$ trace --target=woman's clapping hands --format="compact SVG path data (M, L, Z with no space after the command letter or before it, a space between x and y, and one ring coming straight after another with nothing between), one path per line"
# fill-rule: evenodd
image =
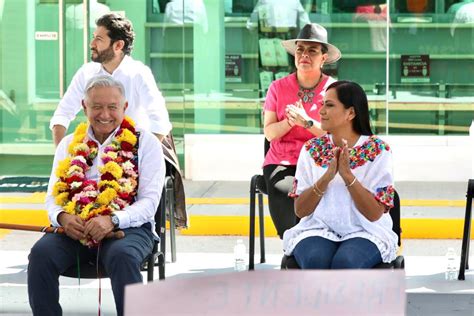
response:
M338 172L346 183L350 182L354 177L350 168L349 150L346 139L342 139L343 147L336 147L333 149L334 157L331 161L329 165L328 169L324 175L329 182L334 179L335 176Z
M296 104L288 104L285 110L286 116L291 126L297 125L303 127L305 127L306 122L311 119L307 113L306 112L303 106L301 101L300 100L296 102L294 103Z

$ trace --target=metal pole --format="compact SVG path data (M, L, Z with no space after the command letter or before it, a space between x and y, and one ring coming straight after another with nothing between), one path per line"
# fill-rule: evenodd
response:
M85 65L88 61L88 57L89 47L88 43L89 37L89 16L90 18L89 11L90 11L89 0L83 0L83 62Z
M390 7L391 5L390 0L388 0L387 3L386 25L386 42L387 40L386 47L386 79L385 77L386 83L386 93L385 97L386 111L386 133L388 136L389 132L389 92L390 86L389 82L390 76L389 77L390 63L390 23L389 25L390 17Z
M58 19L59 31L58 29L59 39L59 93L59 97L62 98L64 93L64 57L64 1L62 0L58 0Z

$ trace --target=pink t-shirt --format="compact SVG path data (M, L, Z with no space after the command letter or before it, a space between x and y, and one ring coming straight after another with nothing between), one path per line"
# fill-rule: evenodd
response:
M296 165L301 148L304 143L315 136L304 128L299 126L294 126L289 132L280 138L270 141L270 148L265 157L263 166L275 164L276 165ZM293 104L300 99L298 96L299 87L295 72L272 83L269 88L264 105L264 111L271 111L276 113L278 122L286 118L285 109L288 104ZM311 103L302 103L308 115L313 119L319 122L320 118L319 110L322 106L326 88L335 80L328 76L324 75L319 85L315 88L314 93L315 94Z

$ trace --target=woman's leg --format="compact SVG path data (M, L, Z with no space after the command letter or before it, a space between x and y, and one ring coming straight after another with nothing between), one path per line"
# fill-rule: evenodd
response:
M376 245L368 239L357 237L341 242L339 247L332 261L331 269L369 269L382 262L381 255Z
M288 194L292 188L296 167L294 166L266 165L263 169L263 173L267 188L269 205L269 210L274 224L281 239L283 238L283 233L288 229L294 226L297 222L297 218L294 212L294 202L292 198L288 197Z
M318 236L311 236L313 237L308 237L300 241L296 246L293 253L298 264L302 269L329 269L331 265L332 259L338 248L338 243Z

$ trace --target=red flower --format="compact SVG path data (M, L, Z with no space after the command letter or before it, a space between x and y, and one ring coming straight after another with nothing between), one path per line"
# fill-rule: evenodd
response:
M108 209L103 210L100 214L106 216L104 215L109 215L113 212L109 209L111 208L106 208Z
M128 129L133 133L135 133L135 129L128 121L124 119L121 124L121 128Z
M88 153L84 151L77 151L76 154L77 155L85 157L89 156L88 155Z
M77 175L72 175L71 177L67 178L66 177L66 181L69 185L70 184L73 182L80 182L84 180L84 178Z
M129 143L124 141L122 142L121 143L121 149L125 151L131 151L133 150L133 146Z
M107 181L115 180L115 178L111 173L107 172L108 173L104 173L101 177L101 180L109 180Z
M129 198L129 194L124 192L119 192L118 195L121 199L126 200L130 199Z

